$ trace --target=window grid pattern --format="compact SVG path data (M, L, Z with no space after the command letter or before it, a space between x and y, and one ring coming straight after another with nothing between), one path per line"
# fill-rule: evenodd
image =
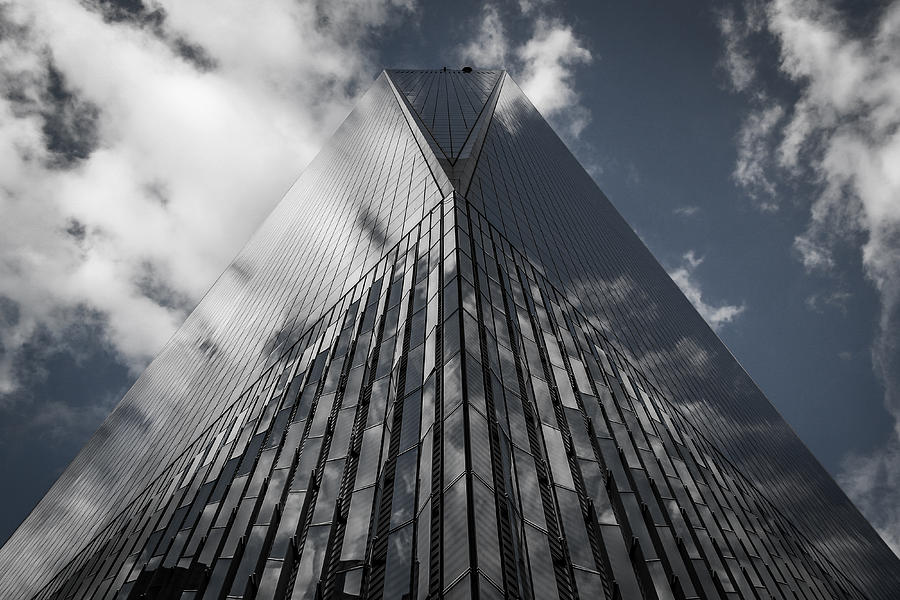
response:
M242 395L37 597L42 599L168 597L199 598L469 598L865 598L864 594L799 533L658 389L465 199L453 197L431 213Z
M380 78L327 146L74 463L122 474L115 487L89 491L90 475L53 489L99 505L48 512L2 554L20 550L16 579L0 573L3 597L51 599L213 598L609 598L892 598L897 586L868 526L855 511L841 527L845 498L783 498L782 493L830 491L817 464L694 311L514 84L503 72L393 71ZM454 126L473 139L464 178L433 158L442 106L447 106L447 148L453 152ZM63 527L53 536L20 541L42 527ZM845 542L826 539L829 531L846 532ZM450 180L467 190L447 193ZM821 513L821 532L808 524ZM38 555L46 538L49 560ZM798 506L816 514L800 519Z
M561 287L598 329L617 342L619 348L673 398L694 413L696 423L800 528L804 533L832 555L832 560L853 564L852 573L865 588L889 598L900 590L900 569L895 556L799 439L677 287L512 80L505 75L496 109L465 197L513 242L544 275Z
M0 551L0 596L8 598L33 592L80 548L73 540L92 537L122 505L127 504L157 473L161 457L177 455L221 413L221 405L267 366L338 299L444 196L383 74L257 232L23 524Z

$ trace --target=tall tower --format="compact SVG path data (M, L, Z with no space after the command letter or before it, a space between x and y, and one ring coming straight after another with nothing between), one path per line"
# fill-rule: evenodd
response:
M591 598L900 598L900 563L807 450L504 70L384 71L337 132L0 553L0 598L224 598Z

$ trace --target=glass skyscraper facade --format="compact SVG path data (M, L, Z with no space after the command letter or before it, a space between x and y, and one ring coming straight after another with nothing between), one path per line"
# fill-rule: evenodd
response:
M900 563L787 425L504 70L385 71L258 231L0 552L0 597L13 599L252 598L561 598L862 598L900 599Z

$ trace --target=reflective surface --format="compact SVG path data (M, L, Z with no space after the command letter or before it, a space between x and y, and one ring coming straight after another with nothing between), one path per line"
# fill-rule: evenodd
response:
M506 77L474 178L465 197L511 240L543 273L556 283L593 325L618 342L617 347L661 387L690 419L799 527L811 542L842 564L846 564L866 588L890 590L885 597L900 596L900 563L798 438L692 306L510 78Z
M250 241L39 504L0 551L0 597L27 596L70 559L83 539L88 541L104 527L123 504L143 493L147 484L200 434L288 344L290 339L310 326L442 198L439 182L448 187L443 171L432 173L384 76L382 75Z
M794 435L505 73L442 71L385 73L98 432L0 553L0 594L5 598L438 598L720 598L893 598L900 595L898 562Z

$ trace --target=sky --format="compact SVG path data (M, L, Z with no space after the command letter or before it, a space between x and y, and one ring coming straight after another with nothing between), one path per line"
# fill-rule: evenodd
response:
M498 1L449 3L381 0L355 2L88 0L0 1L0 481L0 544L10 536L384 68L505 67L802 439L894 550L900 555L900 3L787 0L711 3Z

